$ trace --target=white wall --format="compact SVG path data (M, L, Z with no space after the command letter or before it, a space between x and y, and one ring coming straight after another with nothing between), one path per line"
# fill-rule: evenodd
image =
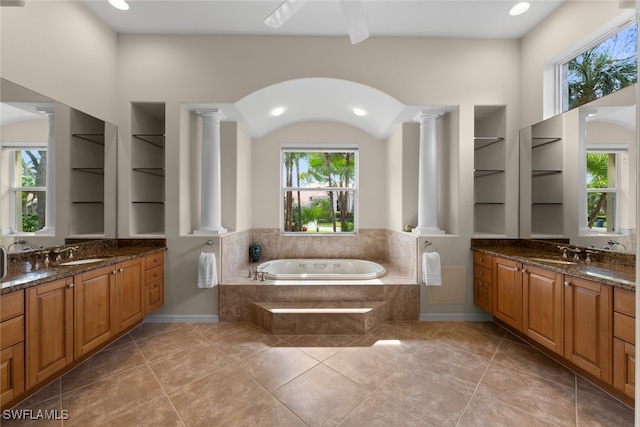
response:
M15 83L113 124L117 121L116 109L117 61L117 35L99 20L80 1L28 1L25 7L0 7L0 76Z
M194 288L197 255L203 239L188 235L196 214L191 207L199 197L191 184L197 167L190 145L190 123L182 103L232 103L257 90L278 82L307 77L330 77L358 82L382 91L408 105L458 105L445 130L456 146L446 148L449 174L458 167L456 191L444 201L447 211L458 216L453 235L434 237L445 265L471 267L468 246L472 231L473 172L472 147L474 105L507 105L507 138L517 141L517 129L543 118L542 77L544 63L621 13L616 2L570 1L522 40L493 40L373 38L353 47L344 37L292 37L123 35L116 37L78 2L30 2L26 8L0 8L2 43L1 76L118 125L125 144L130 130L130 102L165 102L167 115L166 132L166 233L169 249L167 267L167 303L160 313L208 315L217 313L217 302L211 291ZM250 168L252 178L236 176L236 186L250 193L250 200L236 199L236 227L277 227L279 211L276 207L279 184L262 182L279 175L276 145L286 136L292 140L319 139L367 140L371 165L361 171L361 181L371 183L361 196L361 210L373 210L362 219L360 227L385 227L391 220L388 207L380 208L380 200L391 202L386 178L391 176L385 142L372 139L344 125L313 123L289 126L250 144L246 136L238 136L238 169ZM422 313L477 313L469 294L464 304L453 306L432 306L423 292ZM120 198L119 220L128 214L128 205ZM251 211L251 219L239 219L239 212ZM127 188L127 174L118 188ZM467 277L467 292L471 289L471 277ZM46 74L38 66L47 63ZM120 193L126 203L126 190Z
M549 68L552 64L583 47L586 41L603 34L606 29L611 29L634 15L633 9L620 9L618 1L598 0L594 1L566 1L551 15L521 39L521 82L520 87L522 103L521 110L520 129L531 125L558 113L554 109L554 93L544 91L548 88L553 89L553 70Z

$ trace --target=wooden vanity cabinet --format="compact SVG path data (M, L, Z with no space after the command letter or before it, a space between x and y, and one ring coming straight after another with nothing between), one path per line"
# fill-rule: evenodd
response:
M157 253L145 257L145 284L144 297L145 315L155 310L164 304L164 253Z
M116 266L108 266L80 274L75 276L75 357L78 358L90 352L110 340L115 334L117 330L116 311Z
M612 287L576 277L565 275L564 280L564 310L565 346L564 357L577 366L599 379L612 385L612 322L613 318L612 299Z
M522 265L516 262L498 257L494 257L493 264L493 316L508 325L522 332L522 322L523 318L522 303Z
M525 264L523 268L522 282L523 290L523 332L532 339L558 354L562 355L564 346L563 301L563 275Z
M21 394L25 390L24 371L24 292L23 290L0 296L0 405L3 405Z
M474 304L475 304L489 313L492 313L493 309L493 291L492 287L493 279L493 256L478 252L473 252L474 266Z
M635 398L635 292L617 288L614 289L613 348L613 386L631 398Z
M145 271L143 258L137 258L117 265L116 283L117 313L117 332L122 331L134 325L142 320L145 310L144 297L145 299L144 279Z
M60 371L74 360L73 342L74 338L74 283L72 278L67 278L26 289L26 389L30 388Z

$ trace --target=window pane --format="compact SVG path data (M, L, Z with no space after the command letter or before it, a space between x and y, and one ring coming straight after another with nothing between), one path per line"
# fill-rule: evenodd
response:
M283 230L287 232L334 233L354 232L356 175L356 150L303 151L283 150L283 216L282 220Z
M45 217L46 201L45 192L41 191L15 191L15 204L16 210L15 214L16 220L16 232L34 232L42 229L45 224Z
M594 47L589 49L562 65L562 111L566 111L607 95L636 82L637 78L637 24L633 24Z
M46 187L46 150L26 150L16 150L15 167L16 172L15 183L15 187Z
M354 193L350 191L312 191L303 190L299 191L285 191L284 219L285 231L294 232L327 233L354 232Z
M593 230L604 232L615 232L617 227L615 223L617 206L616 205L616 153L587 152L587 215L588 227ZM607 189L607 191L599 191L593 189Z

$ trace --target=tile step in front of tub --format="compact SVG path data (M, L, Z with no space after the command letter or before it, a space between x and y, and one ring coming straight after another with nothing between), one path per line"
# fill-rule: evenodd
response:
M385 322L388 317L388 307L386 302L253 302L251 306L252 322L274 334L283 335L300 334L364 334Z

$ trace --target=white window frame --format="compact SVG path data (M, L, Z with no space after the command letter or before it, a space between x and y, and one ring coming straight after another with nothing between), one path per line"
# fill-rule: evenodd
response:
M48 151L47 142L11 142L13 143L3 144L2 149L9 151L10 161L10 176L9 180L10 202L11 215L10 219L11 223L11 231L13 235L33 235L37 232L27 232L19 231L17 211L16 201L18 192L35 192L33 191L45 192L46 199L47 187L24 187L16 183L17 176L16 163L16 152L27 150ZM55 207L53 203L47 203L47 208L55 209ZM48 224L42 224L44 229Z
M584 213L580 214L584 225L580 228L587 231L582 235L617 235L624 234L620 226L620 202L619 198L621 170L620 169L620 154L629 151L627 146L613 145L611 146L589 146L584 153L584 161L586 164L587 153L600 153L615 154L615 162L616 166L615 175L615 186L604 188L590 188L586 186L586 174L584 178L586 190L581 196L584 201L584 207L588 206L588 193L611 193L615 194L615 200L614 231L600 232L588 228L588 218L584 218Z
M357 144L294 144L288 143L286 144L281 144L280 153L280 181L279 218L281 234L289 236L344 236L357 235L359 224L359 150ZM327 187L285 187L283 173L284 168L283 161L285 152L304 152L308 153L315 152L345 152L350 151L354 153L354 187L330 187L334 191L348 191L353 193L353 205L354 217L353 221L354 227L353 231L342 232L318 233L311 233L295 231L285 231L284 216L284 205L283 201L287 191L327 191Z

